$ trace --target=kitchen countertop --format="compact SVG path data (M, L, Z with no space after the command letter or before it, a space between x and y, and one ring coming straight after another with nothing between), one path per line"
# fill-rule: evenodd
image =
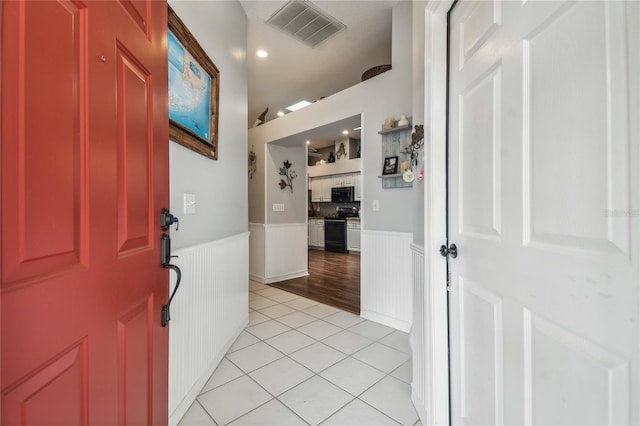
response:
M326 216L313 216L307 218L309 219L336 219L339 217L332 215L328 215ZM360 217L349 217L345 219L347 220L350 221L360 221Z

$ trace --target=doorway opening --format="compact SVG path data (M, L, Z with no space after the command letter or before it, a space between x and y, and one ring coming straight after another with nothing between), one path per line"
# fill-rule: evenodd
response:
M355 314L360 314L360 208L362 200L361 149L361 115L356 115L289 137L291 144L307 146L307 164L308 192L307 202L308 218L308 276L282 281L270 285Z

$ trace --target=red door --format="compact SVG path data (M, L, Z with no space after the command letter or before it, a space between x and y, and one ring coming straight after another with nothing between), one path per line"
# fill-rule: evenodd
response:
M166 42L167 10L165 1L48 1L2 1L1 124L2 205L1 360L2 425L162 425L167 423L168 329L160 327L161 308L168 298L168 272L160 267L159 211L168 204L168 142Z

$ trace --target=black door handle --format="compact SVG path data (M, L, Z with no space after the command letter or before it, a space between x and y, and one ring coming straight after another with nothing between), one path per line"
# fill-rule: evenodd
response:
M454 259L456 258L458 253L456 244L451 244L448 248L444 245L443 244L440 248L440 252L441 256L445 257L449 256Z

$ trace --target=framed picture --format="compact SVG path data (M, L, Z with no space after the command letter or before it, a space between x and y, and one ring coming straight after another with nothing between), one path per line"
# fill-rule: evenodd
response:
M382 174L385 175L396 174L397 172L398 158L399 157L396 156L392 157L386 157L384 161Z
M214 160L218 158L218 116L219 94L219 71L190 32L171 7L168 7L168 80L169 130L170 138L176 142L198 153Z

